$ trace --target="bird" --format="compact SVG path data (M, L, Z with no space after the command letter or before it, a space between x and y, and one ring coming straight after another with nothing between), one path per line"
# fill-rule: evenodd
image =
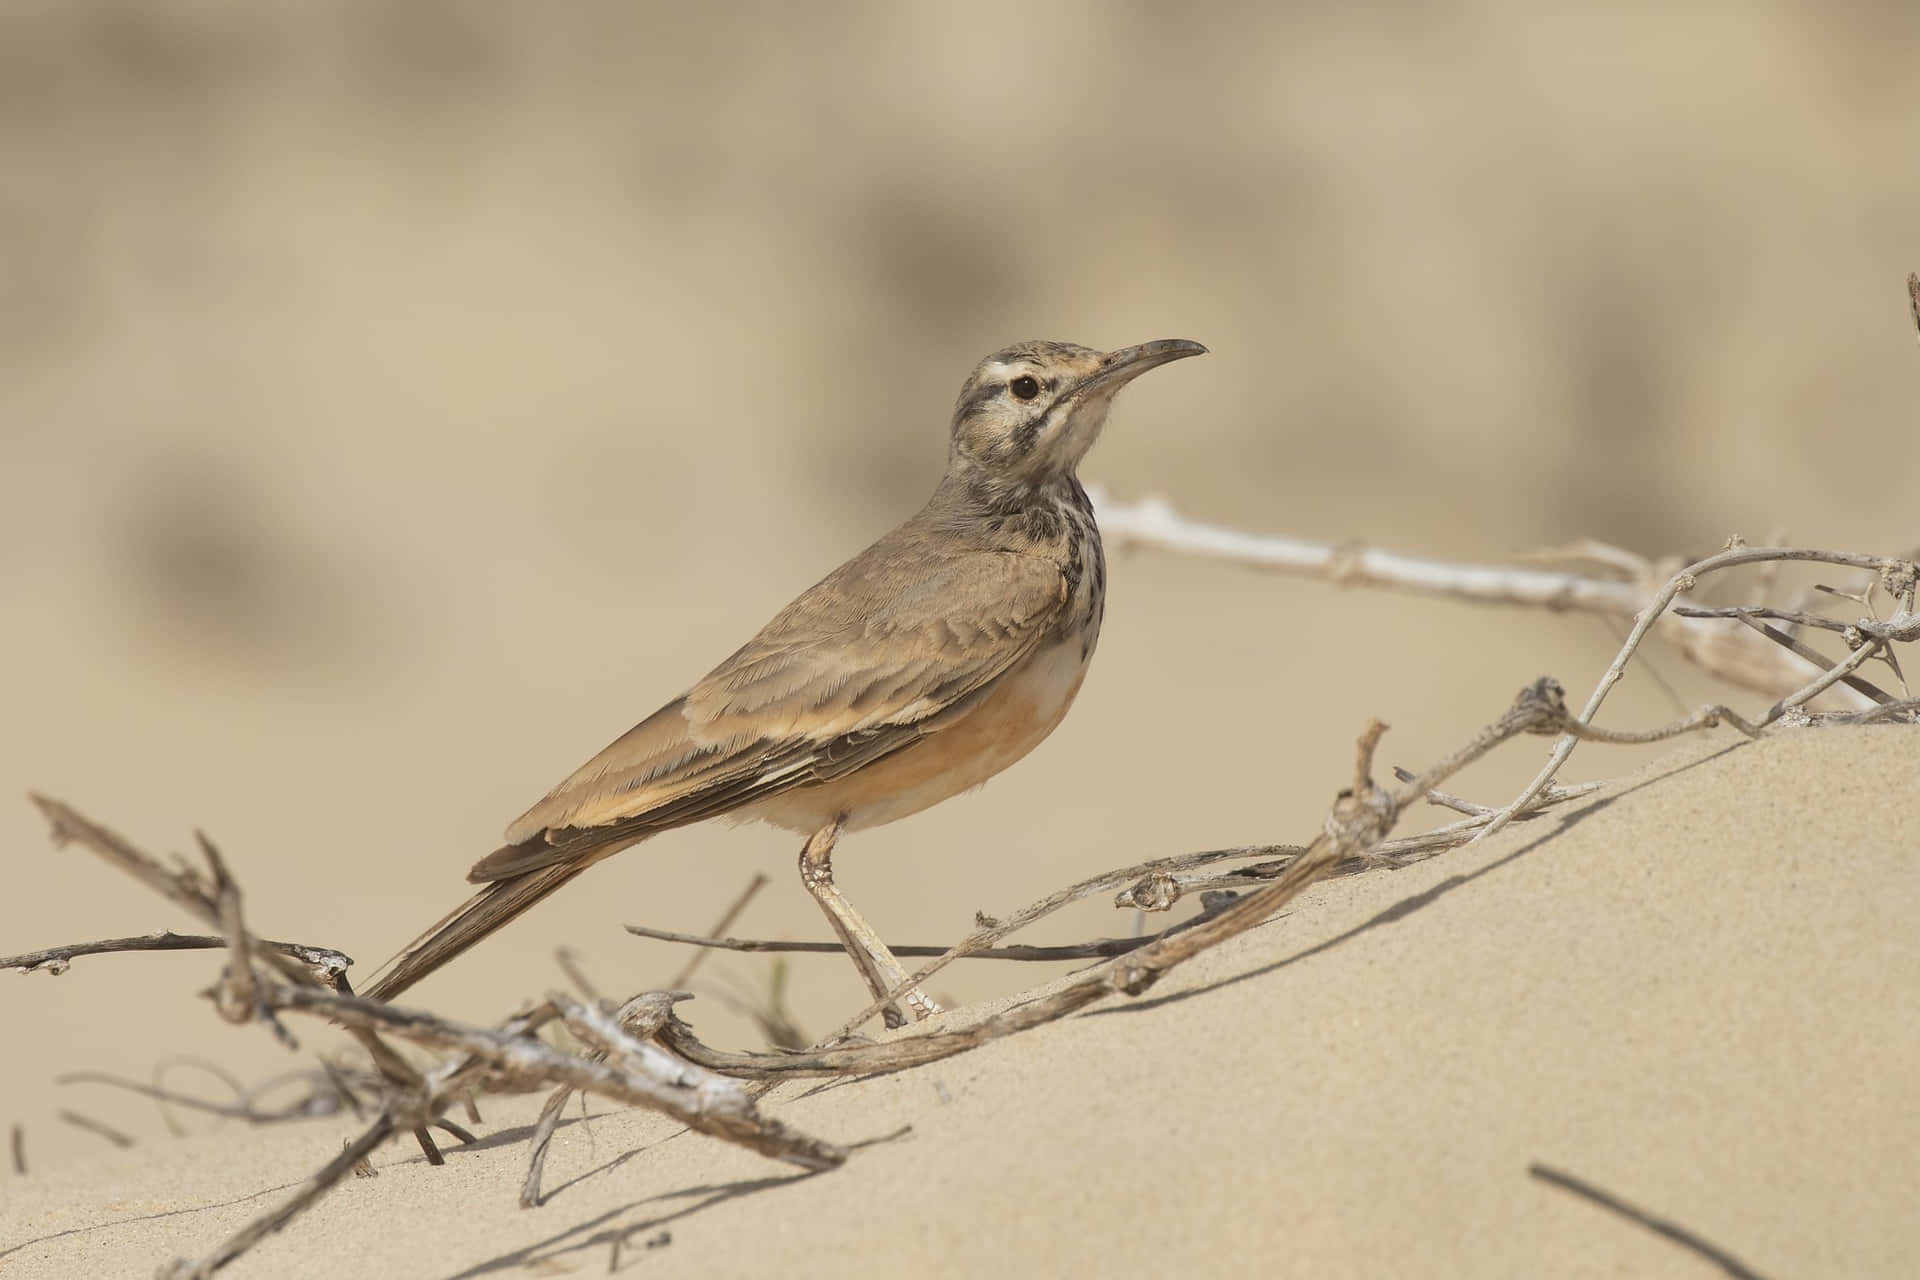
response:
M801 876L892 1026L940 1012L837 887L830 859L842 834L895 821L977 786L1025 756L1061 722L1081 686L1100 632L1107 582L1095 512L1075 470L1101 434L1116 394L1141 373L1208 350L1190 339L1162 339L1107 352L1058 340L1018 342L982 359L962 385L951 419L947 463L932 496L918 512L800 595L714 670L577 768L506 829L504 845L473 864L467 879L484 887L385 964L362 995L391 1000L600 861L658 833L715 817L758 819L806 836L799 858Z

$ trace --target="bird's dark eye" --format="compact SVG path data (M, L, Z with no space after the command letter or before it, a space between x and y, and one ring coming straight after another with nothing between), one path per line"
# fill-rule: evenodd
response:
M1038 381L1032 375L1022 375L1013 379L1009 384L1010 389L1015 397L1023 401L1030 400L1037 396L1040 389Z

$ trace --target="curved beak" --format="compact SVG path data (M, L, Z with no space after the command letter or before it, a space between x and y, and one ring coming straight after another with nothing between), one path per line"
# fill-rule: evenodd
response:
M1176 360L1206 354L1208 349L1198 342L1184 339L1162 339L1120 349L1108 354L1100 367L1086 378L1076 392L1076 396L1103 390L1110 394L1144 372Z

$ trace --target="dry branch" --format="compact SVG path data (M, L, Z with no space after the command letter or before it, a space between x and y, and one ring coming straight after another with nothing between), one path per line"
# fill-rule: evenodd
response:
M13 956L0 957L0 969L15 969L21 972L44 972L54 975L66 973L73 959L83 956L127 952L223 949L228 947L228 938L209 935L184 935L164 930L150 934L66 945ZM342 953L328 948L256 938L253 945L277 952L302 963L326 980L345 973L354 962Z
M35 795L34 801L51 821L56 844L75 840L224 931L228 964L213 994L219 1015L232 1021L261 1020L286 1039L277 1015L287 1011L308 1014L347 1027L375 1056L387 1089L382 1109L370 1128L281 1205L257 1218L201 1260L178 1260L162 1271L166 1275L206 1277L282 1226L355 1169L388 1137L409 1125L422 1138L429 1124L472 1139L439 1113L478 1084L512 1087L557 1083L666 1113L690 1127L811 1170L834 1167L845 1160L845 1151L760 1114L746 1085L680 1059L644 1038L664 1017L671 1000L656 996L633 1006L633 1030L560 994L495 1029L481 1028L346 994L285 953L260 946L245 924L239 887L216 848L202 836L200 843L209 870L172 869L61 803ZM414 1070L381 1040L383 1033L456 1053L424 1075ZM567 1053L543 1042L533 1033L553 1020L561 1020L599 1050L597 1059Z
M763 873L756 873L749 883L723 913L709 931L710 936L721 936L731 927L752 899L768 882L768 877ZM696 951L688 960L681 970L667 985L669 989L685 989L705 958L705 951Z
M56 1113L58 1118L65 1123L105 1139L116 1147L124 1149L136 1145L133 1137L97 1119L69 1109L61 1109Z
M1001 937L1071 904L1126 882L1113 898L1115 907L1161 912L1196 894L1259 887L1277 879L1308 847L1278 844L1215 850L1163 858L1105 873L1048 896L1005 919L986 922L982 929ZM1072 944L975 946L972 938L953 945L889 945L895 956L1040 962L1104 959L1126 954L1189 928L1213 912L1209 911L1158 933L1126 938L1100 938ZM1499 810L1431 792L1427 799L1469 812L1469 819L1412 836L1382 841L1364 854L1340 860L1329 874L1339 877L1387 867L1406 867L1467 843ZM627 924L626 930L637 936L707 949L774 954L844 954L842 943L716 937ZM1594 793L1606 784L1595 782L1549 789L1522 817L1530 820L1565 802ZM1198 869L1246 859L1245 865L1216 870ZM1401 769L1402 782L1415 777Z
M1551 784L1652 627L1684 592L1693 590L1702 576L1749 564L1789 562L1816 562L1869 570L1882 588L1895 599L1898 612L1888 623L1890 635L1904 636L1915 624L1913 607L1920 568L1914 562L1890 557L1804 548L1749 548L1735 538L1720 553L1697 562L1676 573L1640 613L1632 629L1575 721L1565 726L1542 769L1520 794L1491 819L1475 840L1483 839L1502 829L1513 816L1527 808ZM1778 699L1754 724L1741 727L1751 734L1811 700L1893 642L1886 638L1870 638L1842 660Z
M1594 613L1622 619L1635 617L1671 567L1616 548L1588 547L1580 558L1631 572L1631 580L1510 565L1462 564L1402 554L1357 544L1330 544L1230 528L1182 516L1167 499L1153 495L1130 503L1116 500L1095 486L1089 486L1104 537L1112 547L1143 546L1321 580L1340 586L1386 588L1481 604L1523 606ZM1740 687L1775 696L1800 687L1821 665L1761 643L1735 620L1711 615L1689 616L1676 613L1663 616L1662 633L1691 662ZM1787 554L1780 559L1823 559L1821 553ZM1881 558L1861 557L1859 567L1870 567Z
M1162 935L1147 945L1086 970L1055 991L1000 1012L968 1019L951 1016L934 1030L910 1032L881 1043L824 1045L799 1054L730 1053L707 1046L679 1018L670 1016L661 1034L662 1042L689 1059L730 1074L764 1078L860 1074L923 1065L1060 1018L1111 994L1139 995L1182 962L1265 921L1311 884L1329 875L1344 859L1363 856L1383 840L1405 806L1502 742L1518 734L1548 730L1567 719L1556 682L1542 679L1522 692L1508 712L1459 750L1393 792L1371 783L1372 755L1385 726L1374 721L1358 742L1353 786L1336 801L1321 832L1270 882L1180 932ZM912 986L965 949L965 943L907 980ZM875 1015L905 987L872 1004L853 1026ZM1020 914L1032 918L1054 907L1059 894Z
M692 946L706 951L715 950L750 953L803 954L844 954L843 943L734 938L684 933L629 924L625 929L636 936ZM1104 938L1076 944L992 946L970 951L957 958L1036 962L1105 958L1140 948L1149 938ZM895 957L934 957L944 955L955 946L922 944L888 945Z
M231 904L223 908L218 885L209 885L190 867L169 868L110 830L95 823L59 801L30 792L29 798L51 824L51 835L56 847L76 842L183 907L207 924L226 930L229 915L237 914ZM354 1032L383 1076L403 1087L418 1087L418 1075L407 1061L369 1031L358 1029ZM261 956L267 965L290 983L328 988L344 985L344 973L312 973L286 955L270 950ZM416 1127L413 1135L430 1162L439 1165L444 1159L424 1126ZM203 852L212 849L203 840Z
M272 1210L257 1217L206 1256L198 1259L177 1259L158 1270L158 1280L205 1280L269 1235L278 1232L369 1158L395 1131L394 1118L384 1111L365 1132L344 1147L340 1153L307 1179L290 1198Z
M218 884L210 884L190 867L171 868L130 844L111 830L94 823L63 803L37 794L29 796L51 825L51 836L57 847L76 842L180 905L207 924L226 931ZM316 982L320 980L290 955L271 949L261 958L290 982Z
M64 1073L53 1078L56 1085L96 1084L133 1093L158 1103L169 1131L177 1137L187 1131L173 1119L167 1107L176 1106L223 1118L240 1120L256 1125L305 1119L353 1108L356 1101L336 1068L322 1061L320 1071L287 1074L250 1091L213 1063L186 1059L212 1073L232 1090L238 1101L225 1103L161 1087L157 1069L154 1083L127 1079L107 1072L85 1071ZM299 1079L315 1086L283 1106L269 1110L257 1105L258 1094L290 1079Z
M548 1096L537 1119L530 1143L528 1166L519 1201L523 1208L536 1208L542 1201L541 1189L546 1155L565 1106L575 1089L563 1082ZM642 993L611 1014L616 1025L638 1040L650 1039L658 1030L674 999L684 996L680 991ZM768 881L767 875L758 872L722 914L711 931L715 936L728 929ZM697 971L707 952L697 950L669 985L670 989L683 987ZM609 1049L597 1038L581 1036L594 1046L587 1055L594 1060L604 1058ZM574 980L607 1013L607 1007L580 977Z

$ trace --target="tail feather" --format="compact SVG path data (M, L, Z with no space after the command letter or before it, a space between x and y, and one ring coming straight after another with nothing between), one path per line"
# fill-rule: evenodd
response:
M387 1002L580 874L597 859L578 858L491 883L429 929L381 968L372 984L359 994Z

